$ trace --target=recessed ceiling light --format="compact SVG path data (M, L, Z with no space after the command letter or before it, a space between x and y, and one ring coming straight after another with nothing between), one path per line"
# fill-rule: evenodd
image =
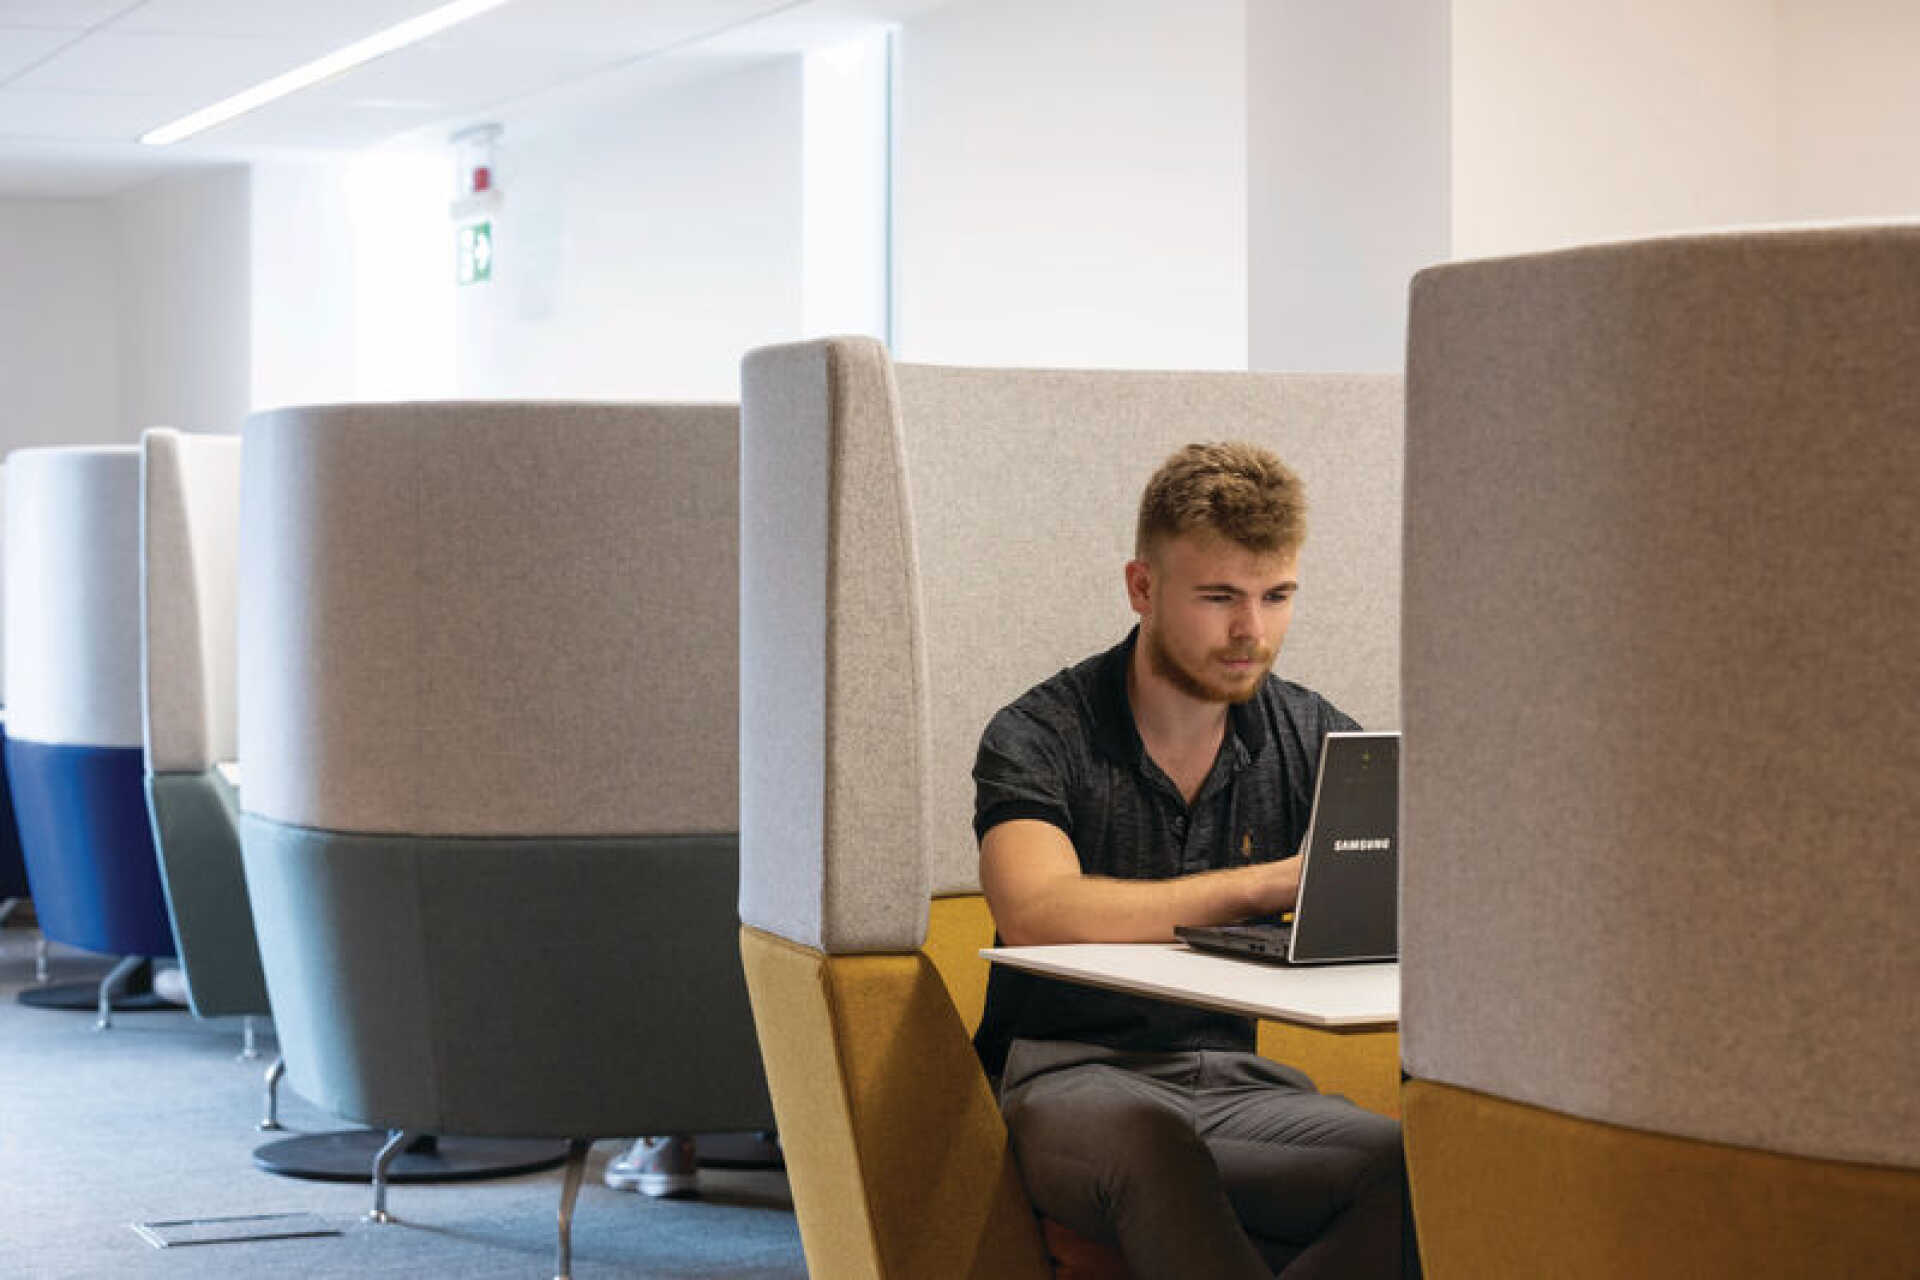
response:
M158 146L171 144L428 37L504 4L509 0L454 0L435 8L150 131L140 137L141 143Z

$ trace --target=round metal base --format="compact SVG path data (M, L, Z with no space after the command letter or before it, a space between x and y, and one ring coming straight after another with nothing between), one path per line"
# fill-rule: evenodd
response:
M425 1137L400 1153L393 1162L386 1178L391 1184L449 1182L512 1176L553 1168L563 1163L567 1155L566 1141ZM264 1144L252 1152L255 1165L269 1173L316 1180L371 1183L373 1161L389 1135L374 1128L299 1135Z
M99 979L91 981L62 983L23 989L16 996L20 1004L40 1008L97 1012L99 1004ZM116 993L112 998L110 1008L115 1011L141 1012L167 1010L180 1010L184 1007L158 996L150 990Z

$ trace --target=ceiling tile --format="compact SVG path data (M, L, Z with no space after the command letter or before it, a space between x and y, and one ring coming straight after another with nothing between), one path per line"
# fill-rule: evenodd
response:
M135 7L134 0L0 0L0 26L20 25L70 30L83 30L95 26L119 13Z
M604 63L593 48L530 49L454 47L437 39L396 52L298 96L329 102L380 100L437 103L449 111L506 99L585 75Z
M116 95L80 94L7 88L0 90L0 139L136 141L140 134L193 108L175 95Z
M76 38L76 33L44 28L11 27L0 25L0 85Z
M385 29L436 7L440 0L326 0L325 4L298 0L150 0L111 25L116 34L180 34L312 38L324 44L322 53Z
M16 80L13 87L38 90L99 93L167 93L187 86L201 105L212 102L306 62L327 50L278 38L131 35L104 33L87 37Z
M460 43L525 48L597 50L606 62L651 52L789 7L791 0L656 0L642 5L625 0L517 0L446 33Z

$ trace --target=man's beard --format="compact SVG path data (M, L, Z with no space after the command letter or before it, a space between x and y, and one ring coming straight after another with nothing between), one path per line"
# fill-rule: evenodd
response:
M1216 659L1230 660L1243 655L1256 663L1245 685L1225 686L1211 682L1182 665L1161 640L1157 632L1147 631L1141 636L1147 647L1147 657L1150 670L1185 695L1201 701L1228 704L1248 701L1257 693L1270 669L1275 655L1272 651L1221 649L1208 655L1209 661Z

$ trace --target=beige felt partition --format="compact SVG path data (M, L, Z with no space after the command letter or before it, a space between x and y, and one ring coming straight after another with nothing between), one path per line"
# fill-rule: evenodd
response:
M1414 280L1408 377L1402 922L1404 1058L1424 1101L1406 1117L1413 1183L1432 1275L1621 1274L1614 1232L1700 1241L1711 1218L1762 1181L1789 1200L1800 1159L1810 1202L1832 1165L1853 1167L1904 1206L1904 1225L1879 1232L1883 1274L1902 1274L1920 1254L1920 860L1920 499L1920 228L1856 226L1677 237L1434 268ZM1848 1219L1797 1212L1809 1249L1784 1248L1776 1232L1721 1233L1716 1274L1790 1274ZM1557 1130L1521 1119L1530 1110L1575 1127L1616 1170L1611 1180L1542 1178L1530 1142ZM1502 1205L1500 1231L1538 1247L1531 1270L1481 1271L1489 1226L1452 1194L1470 1188L1472 1203ZM1722 1193L1661 1195L1670 1139L1726 1166Z
M1244 438L1270 446L1303 474L1311 508L1296 621L1276 670L1318 690L1373 729L1398 727L1400 381L1384 376L965 369L893 364L878 342L850 339L758 350L745 363L743 486L743 839L753 868L742 903L748 921L828 951L903 949L922 941L927 895L977 892L970 771L979 735L993 711L1056 670L1117 642L1132 623L1122 581L1141 486L1163 457L1190 440Z
M200 771L237 758L236 665L236 603L241 443L238 437L190 434L156 427L143 433L141 563L143 721L148 770L157 773Z
M241 740L247 748L246 809L271 820L337 831L485 836L732 832L738 803L736 750L737 410L734 406L513 402L308 406L254 414L246 424L246 492L274 495L246 509L241 571L252 592L240 617Z

